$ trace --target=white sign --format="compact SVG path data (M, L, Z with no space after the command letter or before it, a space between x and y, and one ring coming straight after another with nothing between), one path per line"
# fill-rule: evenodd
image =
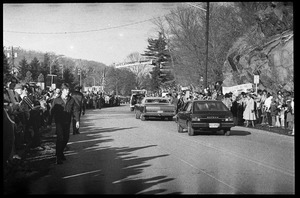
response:
M246 83L248 84L243 84L230 87L222 87L223 94L225 94L231 92L235 94L239 94L241 92L247 92L248 89L252 89L253 87L252 88L252 83Z
M41 87L41 88L43 91L45 87L44 84L45 83L39 82L36 84Z
M51 88L52 86L52 89L56 89L56 84L52 84Z
M254 84L259 84L259 75L254 75Z

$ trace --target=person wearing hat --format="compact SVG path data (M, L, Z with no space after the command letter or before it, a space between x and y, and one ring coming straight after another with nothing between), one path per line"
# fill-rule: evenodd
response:
M84 97L83 93L80 92L81 88L82 87L78 85L76 86L75 86L74 90L71 95L74 99L76 103L79 107L79 113L80 111L78 121L80 121L81 113L85 114L85 109L83 107ZM73 135L80 134L79 129L80 128L76 128L76 121L77 121L73 115L72 121L73 131Z

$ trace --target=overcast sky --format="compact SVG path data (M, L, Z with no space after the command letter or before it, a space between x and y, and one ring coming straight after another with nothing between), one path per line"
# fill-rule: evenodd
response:
M135 52L144 53L148 44L147 39L157 37L158 35L156 27L149 19L167 14L179 4L179 3L80 3L48 4L3 4L3 42L6 47L12 46L17 47L19 46L26 50L34 50L44 52L52 52L74 58L79 59L93 60L108 65L124 61L129 54Z

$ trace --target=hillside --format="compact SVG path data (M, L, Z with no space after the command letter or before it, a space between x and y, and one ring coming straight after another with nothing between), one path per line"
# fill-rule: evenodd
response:
M43 62L44 60L44 55L47 53L54 59L60 55L53 53L55 52L44 52L29 50L23 49L19 47L20 48L15 48L14 46L14 53L17 53L17 58L16 56L14 62L16 66L20 64L19 63L25 56L25 58L29 64L34 58L35 57L40 61L38 62ZM81 59L76 59L64 56L60 58L62 61L62 63L71 62L72 62L74 66L79 66L77 67L88 69L88 67L95 67L104 68L108 65L94 61L87 60ZM6 47L4 49L5 56L6 54L6 57L8 52L10 55L10 57L8 59L10 63L11 61L11 54L12 50Z

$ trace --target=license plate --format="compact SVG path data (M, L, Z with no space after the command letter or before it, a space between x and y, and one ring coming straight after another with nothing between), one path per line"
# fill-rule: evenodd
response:
M157 113L163 113L163 111L157 111Z
M221 125L219 123L209 123L209 128L217 128Z

